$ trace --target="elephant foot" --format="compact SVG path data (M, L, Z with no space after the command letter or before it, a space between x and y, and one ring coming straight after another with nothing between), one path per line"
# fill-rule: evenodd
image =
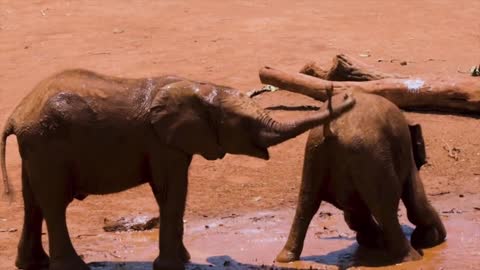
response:
M414 248L418 249L425 248L429 248L437 245L444 242L446 235L445 230L442 224L440 228L436 226L424 227L417 226L411 236L411 244Z
M299 260L300 256L300 254L297 254L292 251L288 250L284 248L277 256L276 259L277 262L285 263L294 261Z
M398 264L406 262L419 260L423 257L417 251L410 247L410 249L403 252L388 250L386 248L378 249L373 249L363 246L359 246L353 255L354 256L353 261L355 265L359 265L372 267L376 267L392 265Z
M381 232L373 232L370 231L366 232L357 232L356 237L358 244L361 246L372 249L380 249L384 247L383 236L382 238Z
M67 269L72 270L90 270L90 269L86 263L78 256L73 256L73 257L57 259L53 260L50 261L50 265L49 270L63 270Z
M381 250L384 255L383 259L381 259L381 262L387 264L396 264L413 261L421 260L423 258L422 257L421 253L413 248L408 244L408 247L402 248L399 247L401 246L396 246L390 249L386 248L385 248Z
M50 262L50 260L47 254L42 250L36 254L26 254L23 252L19 252L16 259L15 264L16 267L20 269L29 270L35 270L48 269Z
M171 260L157 257L154 262L153 265L153 270L184 270L185 268L185 266L183 262L175 260Z
M410 248L409 253L408 251L407 255L401 257L398 261L399 263L406 262L421 260L422 259L422 255L419 252L412 248Z

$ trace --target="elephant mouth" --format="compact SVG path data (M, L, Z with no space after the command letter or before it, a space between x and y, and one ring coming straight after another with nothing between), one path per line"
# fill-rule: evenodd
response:
M270 155L269 154L268 149L262 149L261 153L258 157L261 159L265 160L269 160L270 159Z
M220 149L219 149L217 153L213 154L202 154L202 158L203 157L208 160L211 161L225 158L226 152Z

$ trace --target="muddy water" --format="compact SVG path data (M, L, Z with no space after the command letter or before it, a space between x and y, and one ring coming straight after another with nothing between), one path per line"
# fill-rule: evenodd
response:
M301 261L287 264L274 263L275 256L285 242L294 211L290 210L267 212L259 212L242 215L232 215L211 219L187 221L185 225L185 242L192 256L192 262L186 269L257 269L262 267L280 269L292 268L297 269L358 269L369 269L366 265L376 265L381 257L378 251L359 251L354 235L345 224L341 212L329 206L323 206L312 222L307 237ZM431 249L424 250L423 260L397 265L383 265L380 269L480 269L480 220L473 215L453 215L442 216L448 231L448 240L441 245ZM157 249L158 230L143 232L106 233L89 240L89 245L82 254L87 261L94 261L90 266L95 270L129 269L140 270L151 269L151 261L156 257ZM405 233L408 237L413 229L406 221L401 213ZM359 257L368 259L359 263Z

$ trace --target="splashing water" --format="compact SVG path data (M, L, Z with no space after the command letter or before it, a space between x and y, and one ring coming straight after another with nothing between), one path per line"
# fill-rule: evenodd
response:
M419 90L424 86L425 82L423 80L419 79L414 79L416 80L406 80L403 82L409 92L417 93L421 91Z

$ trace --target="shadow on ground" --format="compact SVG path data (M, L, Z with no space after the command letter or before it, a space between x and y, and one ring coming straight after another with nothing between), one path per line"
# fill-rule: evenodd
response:
M248 264L241 263L230 257L230 256L225 255L223 256L213 256L208 258L206 263L190 263L186 265L186 270L201 270L208 269L212 270L229 269L236 269L240 270L253 269L272 269L272 266ZM90 268L93 270L152 270L152 262L94 262L89 264ZM274 269L283 270L290 269L294 269L287 267L280 267L274 266Z

